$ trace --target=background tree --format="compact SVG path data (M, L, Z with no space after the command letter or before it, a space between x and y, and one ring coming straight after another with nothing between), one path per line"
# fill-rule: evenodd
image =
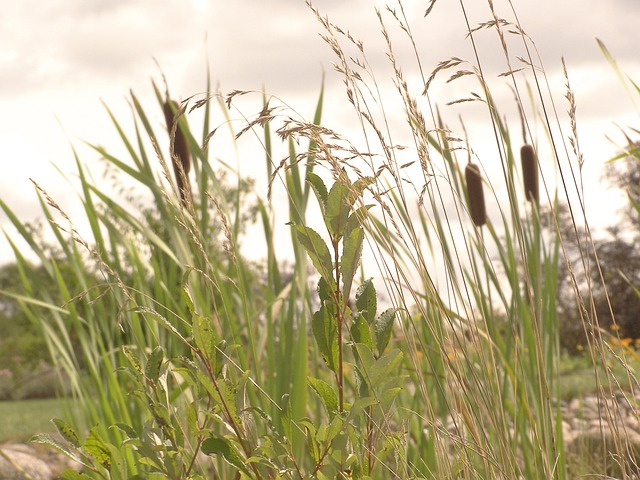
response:
M603 177L609 185L625 192L629 198L629 207L622 209L614 219L615 223L603 232L593 232L592 243L587 240L583 225L574 223L566 205L561 205L557 210L558 226L566 250L569 266L565 261L560 266L558 305L561 315L561 342L563 347L572 353L577 353L586 345L589 328L589 322L623 338L640 339L640 299L633 287L640 287L640 251L637 247L640 239L640 218L638 214L638 207L640 200L640 151L636 144L630 143L629 148L608 165ZM582 281L574 283L571 274ZM581 296L581 302L576 299L576 292ZM583 326L586 318L588 327Z

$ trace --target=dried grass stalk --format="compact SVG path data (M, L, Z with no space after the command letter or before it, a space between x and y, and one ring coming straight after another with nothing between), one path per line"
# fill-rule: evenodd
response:
M538 169L536 156L533 147L527 144L521 147L521 160L525 194L527 200L531 202L535 201L537 203L539 199Z
M469 163L466 167L465 172L469 202L469 208L472 220L476 226L481 227L486 223L487 216L482 183L482 178L479 166L473 163Z

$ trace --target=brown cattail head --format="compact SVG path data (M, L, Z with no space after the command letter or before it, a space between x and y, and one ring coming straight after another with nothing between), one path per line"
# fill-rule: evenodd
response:
M527 200L531 202L538 202L539 198L538 173L538 169L537 160L534 149L531 145L526 144L522 146L520 151L523 177L525 194Z
M191 162L190 154L186 138L179 125L175 125L175 136L170 143L170 153L179 194L182 202L186 207L187 199L190 196L190 186L188 176L190 170ZM177 112L179 108L179 104L175 101L168 100L163 107L164 114L168 130L170 135L174 129L174 108ZM175 118L175 122L177 122L178 118Z
M465 172L469 202L469 208L472 220L476 226L481 227L486 223L487 216L483 191L482 178L479 166L469 162L466 167Z

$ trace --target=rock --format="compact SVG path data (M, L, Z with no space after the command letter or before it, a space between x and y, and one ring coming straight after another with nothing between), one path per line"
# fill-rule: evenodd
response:
M569 403L568 407L571 412L576 416L579 412L581 408L581 401L577 398L573 398Z
M26 445L9 445L0 446L0 479L7 480L51 480L53 477L53 473L49 466L43 461L37 458L35 450Z
M52 480L57 479L63 470L68 469L80 470L81 466L57 450L45 445L31 444L21 444L15 443L11 444L0 445L0 480Z

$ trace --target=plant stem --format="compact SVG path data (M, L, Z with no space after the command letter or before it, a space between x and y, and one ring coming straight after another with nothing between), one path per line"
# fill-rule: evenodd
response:
M343 362L343 345L342 328L344 317L344 310L341 306L342 301L347 301L341 298L342 296L340 290L340 280L341 274L339 260L338 240L332 238L332 243L334 251L335 271L335 295L337 322L338 362L337 373L336 371L339 397L339 411L343 413L344 409Z

